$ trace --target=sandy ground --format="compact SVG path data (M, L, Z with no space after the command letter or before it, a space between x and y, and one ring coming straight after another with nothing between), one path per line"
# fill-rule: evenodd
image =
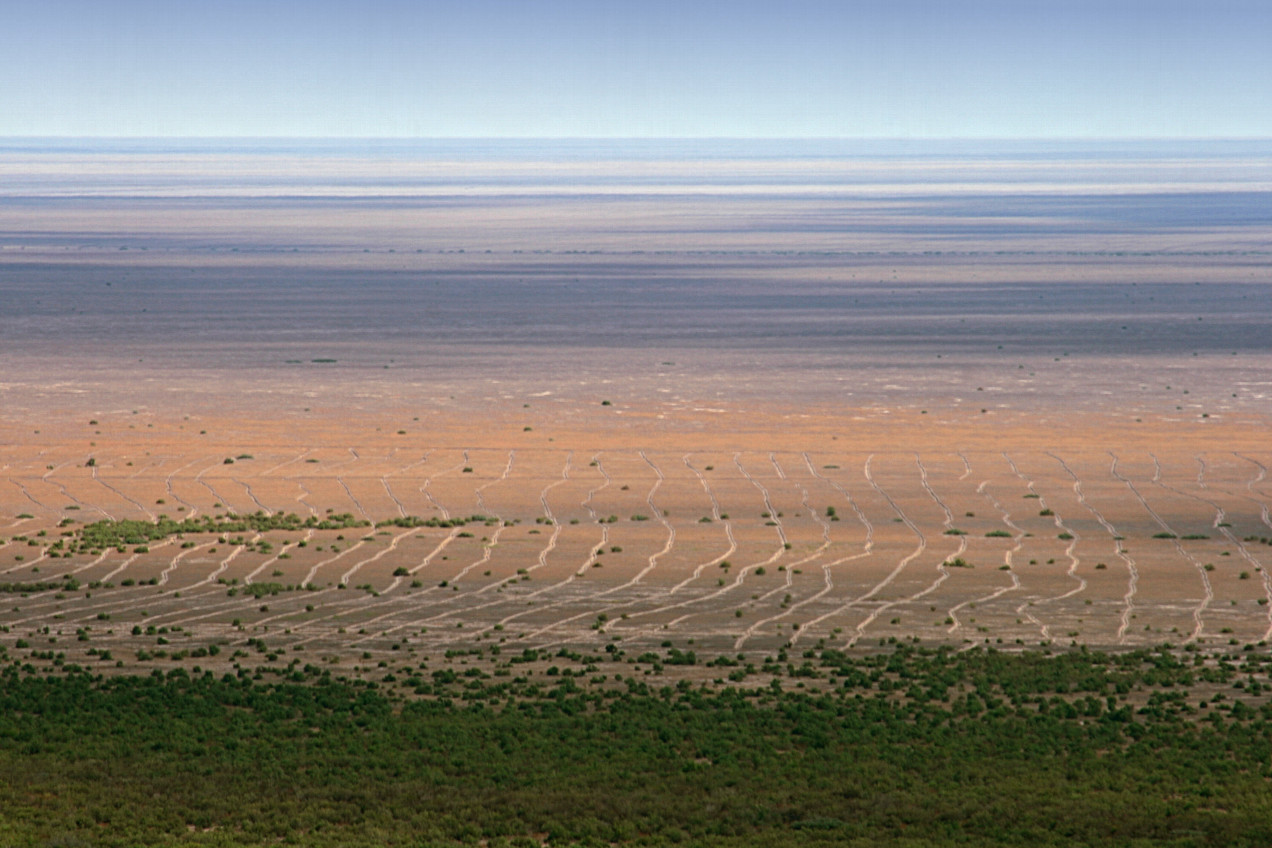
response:
M1156 161L1137 170L1116 162L703 164L419 163L384 174L375 163L306 169L302 159L180 161L7 155L0 163L12 179L0 199L0 584L78 579L78 590L0 594L0 641L15 658L53 650L82 663L106 651L129 668L164 667L210 645L224 645L219 662L261 637L277 655L352 667L479 646L644 650L669 642L707 653L770 654L783 646L872 646L892 638L965 646L1250 644L1272 637L1271 323L1264 160ZM466 526L268 533L268 554L233 539L193 536L135 550L56 556L49 543L89 521L258 512L368 519L486 517ZM232 589L275 582L285 590L258 599Z
M413 648L426 654L488 640L514 647L656 647L666 640L718 652L772 651L783 645L854 644L895 637L954 644L1142 646L1164 642L1221 645L1264 642L1272 633L1269 605L1269 452L1262 431L1200 422L1118 431L1083 418L1061 432L975 422L891 421L842 428L836 416L806 413L799 426L749 422L744 431L706 425L703 412L633 432L614 421L622 410L597 404L553 417L541 412L528 432L521 405L472 426L459 419L416 433L387 418L354 431L342 415L299 428L292 422L114 412L96 419L44 420L40 435L7 432L0 465L1 577L7 583L50 581L72 573L82 588L12 596L0 616L11 638L50 627L61 651L78 628L93 628L95 649L136 650L133 625L179 627L190 645L237 642L268 633L274 646L338 657ZM465 527L269 532L269 554L207 535L150 546L150 550L49 557L65 519L80 522L260 512L321 516L332 511L380 522L406 516L488 519ZM230 595L225 581L307 587L261 599Z

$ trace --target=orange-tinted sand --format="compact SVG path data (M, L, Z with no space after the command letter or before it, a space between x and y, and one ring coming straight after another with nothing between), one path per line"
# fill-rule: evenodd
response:
M1249 644L1272 637L1272 498L1268 326L1268 227L1074 225L1041 200L1044 234L1020 211L981 216L974 232L950 211L898 210L912 182L880 192L702 190L691 197L629 187L617 195L555 176L563 196L526 188L462 203L425 192L401 209L386 199L229 199L114 198L6 199L0 206L5 371L0 382L0 584L78 578L77 591L0 595L0 641L17 657L16 639L82 663L107 650L130 668L171 665L145 627L167 628L168 653L224 644L221 661L256 637L293 659L349 664L484 645L644 649L669 641L707 652L771 652L783 645L873 646L892 637L963 646ZM468 527L271 532L268 555L209 537L66 558L49 555L60 522L257 512L366 518L487 516ZM230 589L255 582L300 587L258 600ZM1012 193L990 185L991 208Z
M625 408L593 406L550 415L517 408L473 426L458 420L415 432L409 419L367 418L357 432L344 420L314 416L311 428L275 421L99 412L98 422L44 419L42 431L4 449L0 510L8 539L60 533L57 523L237 512L349 513L377 522L398 517L488 516L492 521L457 529L428 528L271 533L274 551L267 555L199 536L195 549L156 544L148 551L50 559L42 546L12 540L0 550L5 582L48 580L72 572L82 584L106 580L116 588L15 597L0 617L14 634L49 625L68 635L85 626L115 634L94 636L94 647L130 648L132 625L179 625L195 645L269 632L274 643L332 654L388 650L400 639L424 652L491 639L526 646L682 643L717 651L771 650L784 643L838 643L916 635L926 642L1130 646L1174 642L1258 642L1269 637L1268 524L1268 451L1259 432L1208 424L1144 426L1141 432L1073 427L1048 433L1013 425L903 421L846 426L831 414L744 431L706 425L700 412L633 433L616 421ZM218 579L311 586L264 600L230 596ZM123 587L153 577L159 585Z

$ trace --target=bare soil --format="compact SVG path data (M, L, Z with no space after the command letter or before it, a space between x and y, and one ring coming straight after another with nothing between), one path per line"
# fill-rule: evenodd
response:
M0 170L12 178L0 198L0 584L78 579L78 590L0 595L3 644L94 662L104 650L128 668L171 665L171 655L224 644L218 663L259 637L277 654L351 667L474 647L691 647L706 653L771 653L783 646L870 646L894 638L967 646L1249 644L1272 636L1270 386L1268 175L1262 161L1042 162L706 162L478 162L316 165L304 156L79 159L5 153ZM270 554L217 538L175 539L137 551L53 557L50 542L90 521L259 512L367 519L488 517L468 526L269 533ZM248 583L280 583L280 593L256 599L241 590Z

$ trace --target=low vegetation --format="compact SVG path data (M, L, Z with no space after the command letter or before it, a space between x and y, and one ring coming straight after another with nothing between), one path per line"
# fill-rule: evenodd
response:
M353 680L301 664L221 674L182 667L144 677L103 678L69 666L47 675L15 662L0 673L0 768L5 775L0 835L3 844L410 845L891 845L1247 845L1272 843L1272 707L1262 700L1270 659L1260 651L1213 657L1161 649L1113 655L929 651L897 645L888 653L853 656L830 649L764 658L718 657L718 682L652 684L621 657L527 651L496 663L493 675L472 664L482 650L455 650L434 667L388 669L379 681ZM701 657L673 648L639 657L648 666L702 668Z
M232 514L186 518L179 521L163 516L151 522L135 520L104 520L85 525L76 530L71 539L70 550L83 552L141 545L147 543L190 534L217 534L287 530L294 531L308 529L331 530L370 526L370 522L357 519L349 513L327 515L324 519L312 516L303 519L294 514L258 512L243 516Z

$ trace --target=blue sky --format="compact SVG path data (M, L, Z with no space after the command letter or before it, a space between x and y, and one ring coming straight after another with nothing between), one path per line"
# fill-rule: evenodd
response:
M0 0L0 136L612 137L1081 138L1272 137L1272 3L1265 0L1120 0L1052 2L1013 0L880 1L548 0Z

